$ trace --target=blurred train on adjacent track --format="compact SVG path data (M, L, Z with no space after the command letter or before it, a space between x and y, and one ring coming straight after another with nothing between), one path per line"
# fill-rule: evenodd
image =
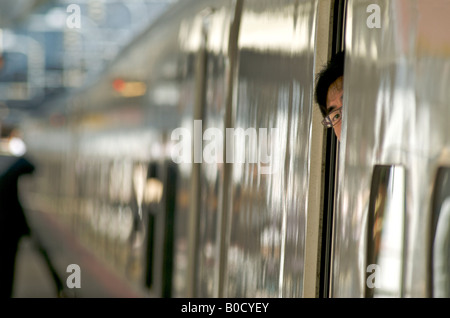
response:
M57 97L44 106L45 113L25 119L21 125L29 156L36 166L36 173L21 184L26 212L51 267L62 295L81 297L407 297L450 296L450 208L449 129L450 39L446 14L450 9L450 1L316 0L187 0L177 3L131 43L103 73L76 91ZM269 139L273 146L268 151L270 160L278 169L262 174L263 162L248 160L261 154L263 145L254 142L249 133L243 142L234 142L232 150L247 160L233 163L226 160L228 147L212 147L216 160L194 160L194 143L187 159L177 163L173 155L179 141L172 132L181 127L194 139L197 120L202 122L203 150L214 141L203 134L210 127L223 132L219 145L225 145L226 129L278 129ZM313 97L316 74L334 53L346 49L343 122L341 143L320 124L322 119ZM81 288L67 289L67 265L76 264L81 268Z

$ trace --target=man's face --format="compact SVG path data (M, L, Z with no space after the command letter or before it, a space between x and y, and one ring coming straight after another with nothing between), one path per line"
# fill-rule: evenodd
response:
M341 76L335 81L331 84L328 90L326 106L327 106L327 115L331 114L334 111L338 109L343 106L343 77ZM336 135L340 142L341 127L342 121L339 121L333 128Z

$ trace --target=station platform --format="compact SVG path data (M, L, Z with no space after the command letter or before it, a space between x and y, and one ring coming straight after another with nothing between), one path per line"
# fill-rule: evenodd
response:
M34 241L29 237L25 237L21 239L18 252L16 258L16 267L15 278L13 288L13 298L57 298L58 294L56 285L52 277L51 272L43 256L40 252Z

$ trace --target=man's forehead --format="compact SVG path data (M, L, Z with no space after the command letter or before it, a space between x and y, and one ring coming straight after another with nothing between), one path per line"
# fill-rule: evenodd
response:
M327 111L331 111L341 106L343 105L338 106L339 101L336 100L339 99L343 92L343 77L340 77L330 85L327 96Z
M340 91L343 90L343 78L342 76L338 78L329 86L329 91L332 90L336 90Z

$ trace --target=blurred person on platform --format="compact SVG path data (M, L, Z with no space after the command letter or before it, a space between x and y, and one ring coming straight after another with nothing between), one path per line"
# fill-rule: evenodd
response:
M20 177L25 174L29 174L34 171L34 167L32 163L22 156L12 155L14 154L0 153L0 241L2 245L0 267L0 298L9 298L12 296L14 277L16 256L20 240L22 237L30 234L30 230L19 198L18 187L18 182Z

